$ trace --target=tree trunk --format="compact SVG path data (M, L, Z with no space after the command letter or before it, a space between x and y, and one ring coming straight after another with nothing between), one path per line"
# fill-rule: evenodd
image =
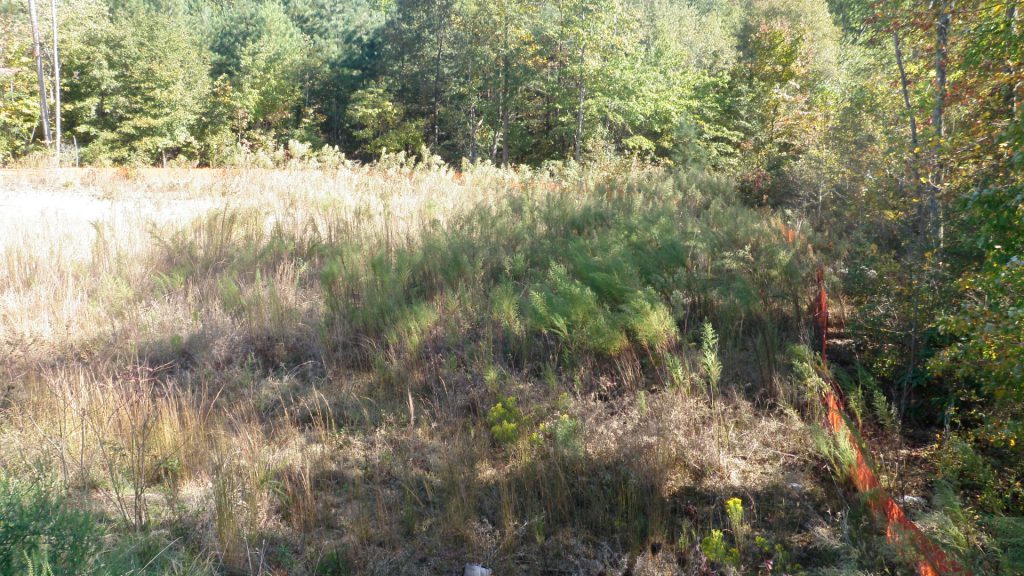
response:
M504 18L503 43L501 97L502 102L501 111L502 139L502 166L507 167L509 160L509 128L510 124L509 97L509 72L510 68L509 45L509 15L506 7Z
M436 40L435 73L433 91L433 107L432 114L433 118L432 135L432 144L436 152L440 138L439 121L442 75L442 66L444 33L443 9L439 1L435 7L436 26L435 31Z
M579 68L577 79L577 107L576 122L574 144L574 161L581 162L582 143L584 136L584 108L587 94L585 76L586 70L585 66L586 60L586 47L585 43L581 43L580 49Z
M500 136L501 132L496 128L492 130L492 137L490 151L490 159L492 163L496 163L497 161L498 146L500 142ZM499 111L499 117L503 117L502 100L499 93L498 98L496 98Z
M59 167L61 158L62 138L61 99L61 88L60 65L58 45L58 23L57 0L51 0L52 34L52 49L54 105L55 135L55 150L57 166Z
M945 168L942 149L945 137L944 128L944 117L947 93L947 75L949 30L951 22L950 4L949 0L936 0L935 4L937 11L936 15L935 60L935 97L932 118L934 134L932 171L929 184L928 208L928 228L930 244L934 247L941 247L943 243L943 229L941 201L939 194L944 183Z
M508 135L510 124L509 110L507 105L502 107L502 166L507 167L509 162Z
M468 128L468 158L471 165L476 164L477 158L477 136L479 126L477 122L477 110L478 88L476 80L476 59L472 57L468 61L469 70L467 75L470 86L469 95Z
M1024 80L1019 80L1010 87L1011 92L1010 97L1010 117L1012 121L1021 119L1021 108L1024 101ZM1011 3L1007 9L1007 18L1009 25L1010 45L1018 40L1020 14L1016 7L1016 3ZM1007 65L1010 81L1013 82L1017 77L1019 71L1018 64L1010 60Z
M924 223L925 217L922 207L925 201L920 174L920 147L916 117L909 95L909 83L905 69L900 38L898 32L894 31L892 35L895 59L898 68L901 92L905 109L909 119L909 123L911 140L910 145L911 155L909 161L909 170L912 183L911 189L918 201L917 206L916 225L919 239L923 238L925 231Z
M476 164L477 158L477 137L478 127L477 118L476 97L473 95L469 113L469 160L470 164Z
M916 121L916 116L912 107L909 95L909 85L904 66L900 38L895 30L892 35L894 48L895 58L899 72L901 91L905 108L908 113L911 133L911 138L912 150L916 156L919 145Z
M920 267L924 252L926 228L926 217L924 207L926 194L921 180L920 145L915 111L910 100L908 80L904 64L900 38L897 30L892 33L895 60L898 68L901 92L905 109L909 118L911 153L909 161L909 170L912 183L911 189L916 201L917 209L914 222L916 230L915 239L909 254L910 262L906 269L910 273L909 284L913 294L913 310L908 329L908 338L907 347L909 352L906 373L900 387L898 408L901 421L910 399L910 380L917 363L917 352L919 345L918 319L920 304L918 296L919 283L916 274Z
M509 82L508 77L508 55L505 58L505 71L502 75L502 104L501 108L502 116L502 166L508 166L509 162L509 117L508 86Z
M49 119L49 114L47 105L44 70L42 55L42 50L41 39L39 31L37 10L35 0L29 0L29 6L31 25L33 40L33 53L36 63L41 118L46 146L50 147L51 137Z
M577 163L581 161L581 154L584 126L584 107L586 96L586 89L581 77L578 86L578 99L576 125L574 143L574 159Z

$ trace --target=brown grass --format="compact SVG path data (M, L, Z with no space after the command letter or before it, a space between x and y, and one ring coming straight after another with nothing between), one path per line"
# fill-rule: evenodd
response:
M130 530L181 533L174 546L230 572L402 574L454 573L463 562L483 562L505 574L564 570L591 573L624 566L652 541L673 547L681 535L726 525L720 502L738 495L748 504L755 529L767 530L778 518L777 498L791 482L811 486L810 449L802 423L792 412L765 409L728 390L709 400L701 390L696 347L680 342L667 351L632 351L613 361L568 369L492 364L504 337L460 331L472 302L464 293L437 293L423 313L374 342L334 334L348 325L324 322L330 308L319 278L324 245L410 247L425 231L447 227L458 215L514 193L542 203L545 194L576 194L542 173L505 174L485 167L463 174L398 164L324 171L100 170L0 173L0 203L27 205L37 193L42 205L0 232L0 465L7 475L41 471ZM525 433L512 444L495 443L485 420L498 392L520 398ZM810 488L776 537L786 543L818 515ZM652 377L651 361L666 353L679 354L678 373ZM580 387L572 370L599 370L603 385ZM668 569L648 558L649 574Z

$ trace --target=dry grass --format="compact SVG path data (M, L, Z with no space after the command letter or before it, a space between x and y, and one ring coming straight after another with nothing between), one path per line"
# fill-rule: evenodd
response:
M502 308L486 271L450 278L448 260L428 261L411 281L387 265L475 224L469 213L536 205L572 213L609 190L635 191L642 181L611 186L588 178L566 185L544 172L506 174L482 167L467 174L397 163L332 171L99 170L1 173L0 205L19 207L19 218L5 212L0 242L0 467L9 475L40 473L53 477L84 506L100 510L128 531L173 534L168 546L197 559L188 569L267 574L451 574L464 562L483 562L506 574L561 570L589 574L637 563L650 574L680 569L669 550L714 528L727 526L720 503L735 495L745 500L755 531L810 559L799 538L821 514L806 430L782 394L748 391L771 388L727 361L719 394L705 395L694 320L657 347L635 344L611 358L562 346L551 334L530 337L515 299ZM504 396L518 397L521 410L511 442L497 442L486 417ZM680 314L702 314L738 304L706 302L680 294ZM729 326L732 354L745 354L739 334L757 320L736 315ZM403 281L416 301L385 299ZM639 553L653 542L667 546L661 560ZM764 317L783 314L786 304L764 309ZM470 231L485 242L491 232L483 225ZM761 557L750 550L744 565L753 569ZM468 249L451 241L436 253ZM700 255L692 265L711 269Z

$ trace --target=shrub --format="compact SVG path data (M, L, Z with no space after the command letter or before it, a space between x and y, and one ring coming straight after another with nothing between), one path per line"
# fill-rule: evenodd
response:
M498 444L509 444L515 442L520 436L523 429L521 425L524 421L524 416L517 406L517 400L513 397L509 396L499 400L488 412L486 419L491 431L492 437Z
M47 568L57 575L74 575L91 573L102 546L103 531L96 518L88 513L70 508L64 498L39 482L30 482L1 478L0 483L0 574L20 574Z

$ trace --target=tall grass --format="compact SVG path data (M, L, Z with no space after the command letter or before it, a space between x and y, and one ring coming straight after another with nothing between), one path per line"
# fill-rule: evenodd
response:
M804 246L784 243L776 216L741 207L727 183L715 177L651 170L616 176L556 167L511 172L481 165L457 176L448 168L394 157L377 166L315 170L127 173L67 172L31 183L31 187L98 190L112 199L107 215L80 229L71 213L48 234L4 236L0 264L0 343L8 353L0 369L0 464L12 474L42 470L87 507L131 531L173 534L167 554L190 554L201 567L211 558L229 571L315 573L324 565L351 567L356 573L444 572L452 554L515 572L524 550L538 569L560 561L544 551L573 542L581 554L598 555L596 540L623 552L654 542L675 542L682 531L722 524L719 512L699 512L683 526L686 493L707 510L719 510L727 489L770 490L809 449L805 432L792 415L766 407L793 404L782 350L804 337L800 316L808 274ZM706 323L718 340L710 363ZM56 233L60 227L84 231L71 240Z

